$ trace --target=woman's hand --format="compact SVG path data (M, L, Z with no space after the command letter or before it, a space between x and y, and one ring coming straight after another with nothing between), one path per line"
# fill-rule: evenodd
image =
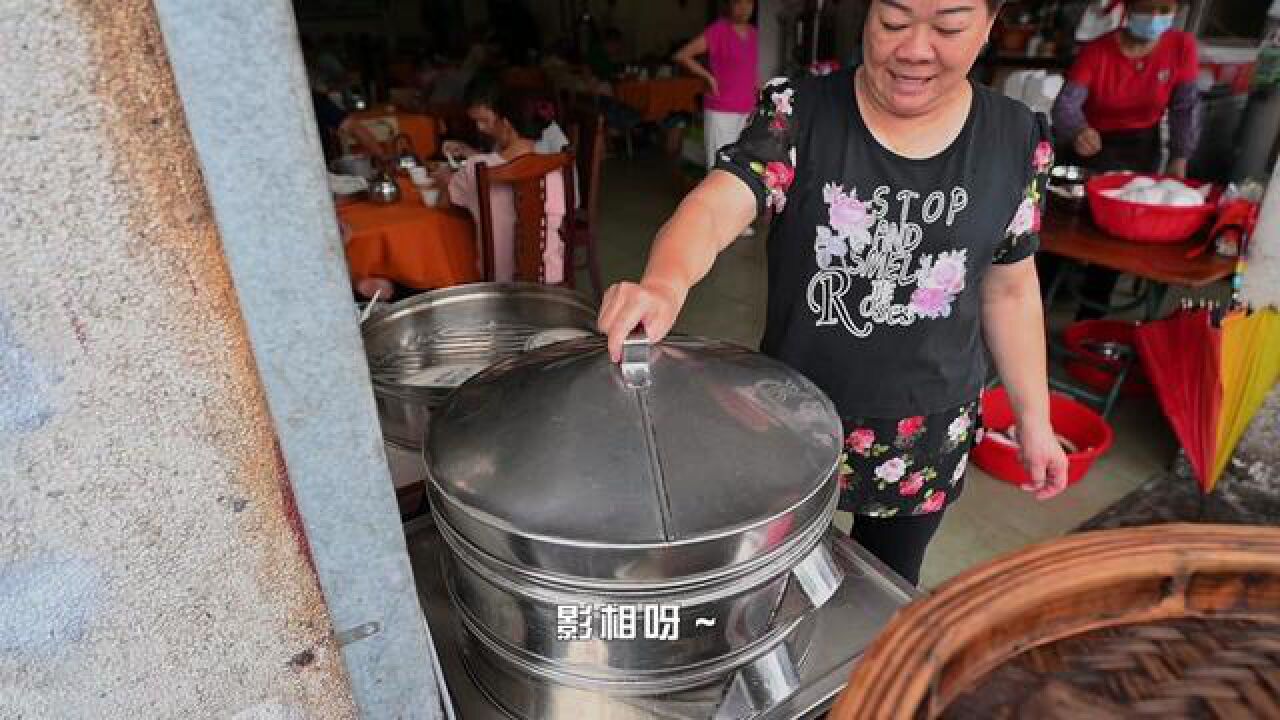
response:
M1014 263L991 266L983 283L983 329L986 341L1014 410L1021 460L1031 479L1023 488L1043 500L1056 496L1066 487L1067 461L1050 423L1044 317L1034 259L1028 257Z
M1034 493L1037 500L1047 500L1060 494L1067 486L1068 461L1066 455L1049 423L1045 422L1018 427L1018 437L1020 448L1020 459L1030 478L1030 482L1022 486L1023 490Z
M1187 170L1188 162L1186 158L1172 158L1169 163L1166 172L1168 175L1181 178L1187 177Z
M709 93L709 97L718 97L720 93L719 92L718 84L714 76L707 74L704 79L705 79L708 85Z
M671 329L690 289L710 271L719 252L730 244L756 215L756 198L746 184L729 172L718 170L713 172L682 200L676 212L659 231L652 246L643 279L638 283L620 283L609 288L604 297L597 328L607 336L611 358L616 362L620 360L623 343L632 330L643 323L649 342L659 342Z
M466 144L456 140L446 140L442 146L442 151L447 157L451 156L456 159L461 160L465 160L477 154L477 151Z
M1098 154L1102 149L1102 140L1098 131L1091 127L1086 127L1077 134L1074 140L1073 145L1076 152L1083 157L1091 157Z
M614 362L620 361L623 343L632 331L642 325L650 342L657 343L670 332L688 291L673 286L650 280L638 284L626 282L613 285L605 293L598 322L598 329L607 336L610 355Z

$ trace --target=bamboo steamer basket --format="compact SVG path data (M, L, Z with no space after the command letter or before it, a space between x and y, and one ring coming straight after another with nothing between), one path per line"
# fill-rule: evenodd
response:
M1175 524L1081 534L1035 546L973 569L900 612L865 653L829 716L831 720L946 718L1061 718L1200 717L1211 718L1280 717L1280 527Z

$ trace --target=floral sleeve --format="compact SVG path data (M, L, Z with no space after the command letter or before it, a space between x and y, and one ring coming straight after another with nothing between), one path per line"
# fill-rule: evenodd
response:
M796 153L793 129L795 90L792 80L780 77L769 81L761 90L756 108L736 143L722 148L717 154L716 168L729 172L743 180L756 196L758 212L763 213L766 208L780 213L785 207L788 192L794 180L796 168Z
M1054 161L1053 147L1046 117L1037 113L1028 162L1030 166L1029 180L1023 194L1023 199L1006 231L1004 240L996 251L993 262L997 264L1011 264L1022 260L1034 254L1039 247L1039 236L1045 201L1045 191Z

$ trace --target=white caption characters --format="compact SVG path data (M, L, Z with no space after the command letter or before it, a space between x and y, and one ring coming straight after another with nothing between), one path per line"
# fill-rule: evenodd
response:
M599 617L598 637L602 640L634 640L642 633L643 639L670 641L679 639L679 605L575 605L558 605L556 636L558 640L590 640L596 636L594 618Z

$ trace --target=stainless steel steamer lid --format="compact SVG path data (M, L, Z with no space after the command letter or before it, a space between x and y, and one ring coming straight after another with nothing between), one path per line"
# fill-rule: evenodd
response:
M425 452L436 510L464 537L492 556L555 575L628 582L657 581L723 571L762 559L817 522L829 523L841 442L839 418L829 400L803 376L773 359L723 342L680 337L649 348L647 343L629 343L629 352L649 357L624 359L621 367L610 360L602 337L564 342L496 365L462 385L436 412Z

